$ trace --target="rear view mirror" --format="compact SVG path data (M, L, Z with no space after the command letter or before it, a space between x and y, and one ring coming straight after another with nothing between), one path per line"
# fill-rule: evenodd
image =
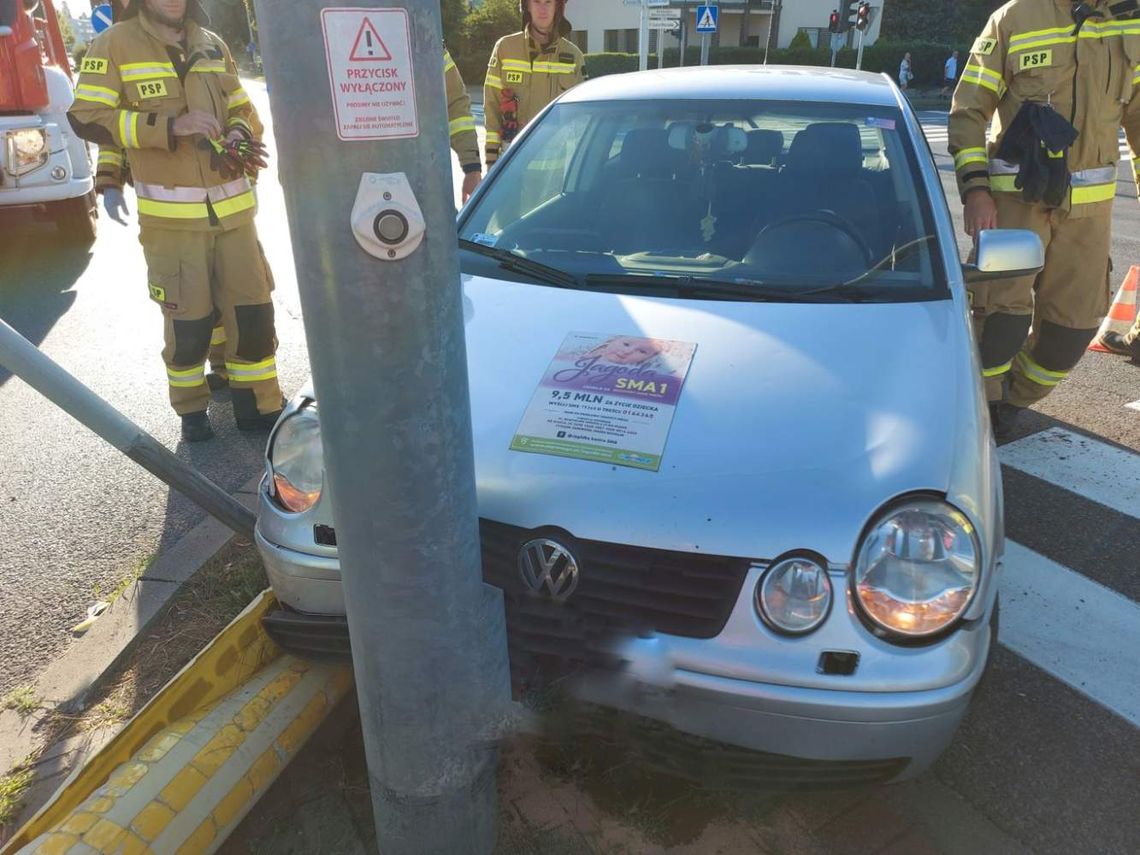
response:
M963 265L966 281L975 282L1036 274L1044 266L1044 249L1039 237L1034 231L1020 229L993 229L980 232L978 238L975 263Z

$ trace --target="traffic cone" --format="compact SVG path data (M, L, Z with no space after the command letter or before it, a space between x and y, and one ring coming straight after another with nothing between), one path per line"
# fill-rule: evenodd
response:
M1103 321L1088 350L1104 352L1112 352L1101 343L1103 336L1110 331L1115 331L1122 335L1128 332L1135 321L1137 312L1137 291L1140 280L1140 266L1132 265L1117 293L1108 314Z

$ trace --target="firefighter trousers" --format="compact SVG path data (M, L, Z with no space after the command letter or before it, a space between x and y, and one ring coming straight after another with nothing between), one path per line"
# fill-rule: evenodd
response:
M139 234L147 264L150 298L161 306L164 319L164 348L162 354L166 366L170 403L179 415L206 411L210 398L203 364L220 349L224 352L223 370L229 381L236 419L251 418L281 410L283 400L278 381L275 358L277 344L272 300L273 280L252 223L228 230L189 231L144 227Z
M1096 210L1074 217L1065 211L1024 203L1018 194L995 192L998 227L1031 230L1038 234L1045 249L1045 264L1039 274L970 285L975 323L988 401L1005 401L1023 408L1043 399L1071 372L1087 349L1109 307L1111 261L1109 257L1111 229L1111 205L1098 205Z

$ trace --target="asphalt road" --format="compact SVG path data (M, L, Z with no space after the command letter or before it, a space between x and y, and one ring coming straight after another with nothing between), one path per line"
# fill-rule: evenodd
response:
M1008 537L1001 647L953 746L927 778L948 801L922 804L923 819L947 851L965 851L961 834L939 819L942 814L989 824L1026 849L1048 852L1140 852L1140 682L1136 661L1140 630L1140 411L1125 406L1140 399L1140 368L1117 356L1091 353L1049 399L1023 417L1018 440L1004 447ZM0 695L34 676L70 643L69 629L95 601L184 534L203 514L0 369L0 591ZM92 253L62 251L48 227L0 230L0 315L108 401L223 487L233 491L260 471L263 438L237 433L224 394L211 410L218 439L192 448L179 444L178 423L165 401L159 315L146 297L144 268L134 225L124 228L104 219ZM259 231L275 272L280 374L285 394L293 393L309 372L281 191L271 171L262 180ZM1140 257L1140 211L1126 166L1122 168L1114 219L1113 252L1118 280ZM955 217L960 220L945 143L945 114L923 112L923 120ZM255 100L266 110L264 86L249 84Z

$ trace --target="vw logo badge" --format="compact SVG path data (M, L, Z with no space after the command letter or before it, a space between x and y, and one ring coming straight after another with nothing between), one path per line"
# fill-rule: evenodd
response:
M553 540L541 538L526 542L519 551L518 566L523 581L529 590L538 594L545 592L556 601L565 601L576 588L579 580L579 566L572 553L565 547Z

